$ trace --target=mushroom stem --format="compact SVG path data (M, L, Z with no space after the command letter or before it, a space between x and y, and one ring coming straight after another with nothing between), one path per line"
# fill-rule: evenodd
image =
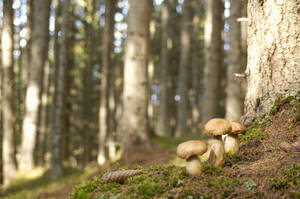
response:
M186 160L186 170L188 174L193 175L200 175L202 172L202 166L201 162L198 157L199 156L194 155L190 157Z
M214 136L213 142L211 146L210 154L209 155L208 162L213 165L219 167L223 167L225 163L225 156L226 156L224 147L221 136L220 135L218 136Z
M224 140L224 144L225 152L227 153L229 152L234 154L238 153L239 149L239 143L238 136L236 135L227 135Z

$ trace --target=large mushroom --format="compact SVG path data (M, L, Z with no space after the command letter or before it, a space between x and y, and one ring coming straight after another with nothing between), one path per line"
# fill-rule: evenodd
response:
M177 148L177 156L182 159L185 159L186 161L186 170L188 174L193 175L197 175L201 174L202 170L202 165L198 157L198 155L202 155L203 154L207 151L207 147L206 143L203 142L198 140L192 140L194 141L189 141L179 144Z
M216 118L215 118L208 121L205 126L205 133L214 137L212 143L208 160L208 163L218 167L223 167L225 162L225 158L226 156L224 146L222 140L222 135L228 134L231 130L232 128L230 122L224 119Z
M224 140L224 144L225 152L227 153L231 152L230 153L234 154L238 152L239 150L239 145L238 134L244 134L246 132L246 128L241 124L238 122L230 122L232 127L232 129L225 138Z

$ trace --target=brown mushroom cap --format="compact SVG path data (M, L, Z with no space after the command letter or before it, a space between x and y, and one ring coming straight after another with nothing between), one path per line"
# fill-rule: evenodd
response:
M177 155L179 158L186 159L190 158L193 155L200 155L204 154L207 150L207 147L206 143L203 142L198 140L193 140L195 141L189 141L179 144L177 148Z
M230 122L224 119L219 118L215 118L208 121L205 126L205 133L209 135L215 136L227 134L230 132L231 132L232 128Z
M240 134L244 134L246 132L246 128L240 123L239 122L235 122L231 121L230 124L231 122L232 129L230 133L227 134L236 134L234 135Z

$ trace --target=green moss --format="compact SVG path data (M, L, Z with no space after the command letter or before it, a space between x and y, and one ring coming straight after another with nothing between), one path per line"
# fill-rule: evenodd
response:
M281 172L283 175L283 177L279 178L272 178L270 179L271 185L271 187L277 190L283 189L287 189L288 188L292 185L295 187L299 187L297 188L300 189L300 165L294 165L290 168L286 169L282 169Z
M240 162L242 158L240 157L242 156L237 153L232 153L230 152L226 154L227 158L226 159L225 165L228 166L232 166L238 162Z
M239 138L240 141L243 142L253 140L261 140L266 138L267 136L267 135L264 131L263 133L262 125L255 125L248 130L247 131L244 135L240 135Z
M203 170L204 173L211 174L213 176L218 176L223 174L224 172L222 168L216 167L212 165L206 164L208 165L204 165Z
M300 121L300 114L296 116L296 120L299 121Z

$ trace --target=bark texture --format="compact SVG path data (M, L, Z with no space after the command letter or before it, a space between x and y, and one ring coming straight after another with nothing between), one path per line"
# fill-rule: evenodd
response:
M5 186L9 184L16 176L16 168L14 160L15 150L14 146L15 132L15 98L14 94L15 90L14 79L14 69L13 71L14 63L13 53L14 45L13 14L13 10L12 6L13 2L12 0L4 0L3 5L3 24L1 40L2 40L1 52L2 68L2 98L3 96L1 107L2 105L2 116L3 132L2 139L3 171L3 182Z
M28 83L25 100L25 113L23 125L22 130L22 138L20 152L19 169L24 171L25 170L31 170L34 166L34 150L36 143L36 139L38 128L38 120L40 101L42 86L42 79L41 75L44 68L46 58L47 58L49 35L49 25L50 1L46 0L34 0L33 23L32 37L31 56L31 61L30 76L28 80Z
M51 176L54 178L60 177L63 173L62 166L62 160L61 145L60 145L63 132L64 128L63 118L64 114L63 112L64 108L65 76L65 72L68 67L68 45L67 47L69 36L69 15L71 7L71 0L64 0L62 7L62 28L61 30L62 34L60 42L60 48L59 63L58 68L55 69L55 94L53 110L54 110L53 119L51 139Z
M223 24L223 4L221 0L207 0L207 9L205 27L205 57L204 80L203 108L203 114L202 123L205 124L209 120L214 117L218 116L219 109L220 105L221 85L221 73L223 61L223 42L222 38Z
M114 22L115 4L115 0L106 0L105 21L103 36L103 47L102 62L101 85L101 97L99 115L99 122L100 128L99 126L98 151L98 164L102 164L106 161L105 152L105 145L107 141L108 137L112 132L112 126L110 122L113 120L113 115L111 109L112 104L113 106L113 99L111 100L111 94L113 93L111 88L113 87L111 80L113 73L113 68L111 53L112 55L114 35L113 33L114 31Z
M245 114L242 120L245 125L249 125L257 118L268 112L277 96L283 96L292 95L300 91L300 12L300 5L299 1L292 0L282 1L272 1L270 0L264 1L248 0L248 60L247 71L248 89L245 102Z
M171 125L172 102L174 100L172 96L172 78L170 73L172 65L170 64L171 60L171 54L174 47L174 42L172 36L173 23L172 22L172 13L175 8L175 0L165 0L162 6L162 14L161 18L162 22L162 35L160 65L160 100L159 117L157 130L156 134L159 136L170 136L172 132Z
M229 42L229 48L227 57L228 57L227 77L226 102L226 112L225 119L233 121L239 121L243 113L243 106L244 98L242 84L243 79L235 77L235 73L243 73L244 71L242 63L243 63L242 57L241 34L241 24L236 20L241 17L242 0L240 0L230 0L230 15L228 20L229 26L228 36Z
M128 34L125 49L124 87L123 106L122 127L121 127L127 142L125 146L125 152L129 151L138 145L144 149L150 147L149 142L148 131L147 110L148 94L147 69L149 53L149 26L152 10L152 1L146 0L130 0L129 3L130 9L128 19Z
M181 42L180 46L181 50L180 56L179 75L179 91L180 99L178 104L177 117L177 126L175 136L179 137L189 132L188 124L189 114L189 78L189 74L190 76L189 70L191 46L191 35L192 25L191 21L192 17L191 12L191 1L184 1L183 10L183 14L181 24L181 36L180 40Z

